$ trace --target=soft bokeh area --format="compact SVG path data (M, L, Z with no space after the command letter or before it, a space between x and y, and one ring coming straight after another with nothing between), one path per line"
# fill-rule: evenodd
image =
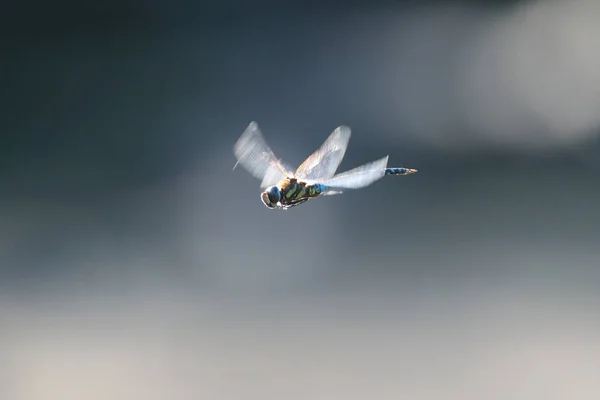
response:
M5 16L2 132L0 138L0 389L1 400L349 399L474 400L598 400L600 389L600 3L594 0L453 2L351 1L130 2L46 3L11 6ZM382 179L368 188L314 200L285 212L270 211L260 202L259 182L234 163L233 144L252 120L257 121L277 156L298 166L338 125L350 125L353 135L340 171L389 155L389 165L419 169L417 174Z

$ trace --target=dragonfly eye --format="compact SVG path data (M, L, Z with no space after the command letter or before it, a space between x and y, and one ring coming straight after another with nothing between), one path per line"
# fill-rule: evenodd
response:
M262 193L261 197L264 204L269 208L274 208L276 207L278 202L280 201L281 197L279 188L276 186L272 186L264 192Z

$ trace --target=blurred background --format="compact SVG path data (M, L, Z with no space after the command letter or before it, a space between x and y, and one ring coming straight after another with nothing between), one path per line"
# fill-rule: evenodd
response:
M444 2L361 0L144 1L30 2L6 6L2 15L2 129L0 136L0 398L8 400L233 399L338 399L583 400L600 398L600 184L600 3L593 0ZM389 165L416 168L419 174L386 178L362 190L315 200L283 213L269 210L260 202L259 182L241 168L234 170L233 144L251 121L256 120L277 156L297 166L339 125L349 125L354 133L340 171L390 154Z

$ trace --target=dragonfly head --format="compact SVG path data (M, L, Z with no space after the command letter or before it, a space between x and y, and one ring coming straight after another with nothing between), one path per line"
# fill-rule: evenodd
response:
M263 202L267 207L271 209L275 208L281 199L281 194L280 189L276 186L271 186L261 194L261 198Z

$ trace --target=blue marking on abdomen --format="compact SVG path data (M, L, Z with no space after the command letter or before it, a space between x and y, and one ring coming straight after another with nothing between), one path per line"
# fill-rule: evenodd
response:
M315 190L315 195L318 195L326 191L328 187L326 185L318 183L315 183L313 186Z
M396 168L386 168L385 171L385 175L394 175L405 174L408 172L408 168L398 167Z

